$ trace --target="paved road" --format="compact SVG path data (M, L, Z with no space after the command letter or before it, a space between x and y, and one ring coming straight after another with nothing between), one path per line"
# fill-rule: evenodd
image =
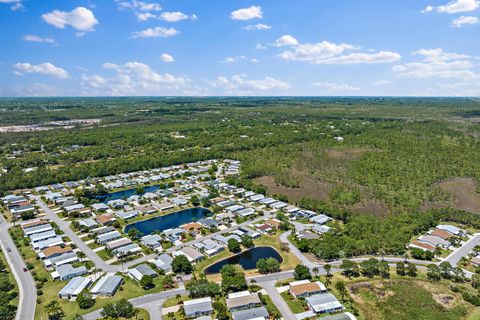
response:
M310 269L316 266L316 264L303 255L299 249L288 240L288 236L290 236L291 232L292 231L289 231L282 233L279 238L282 243L286 243L288 246L291 252L295 254L296 257L300 260L302 264L310 268Z
M19 300L18 309L16 315L16 320L34 319L37 294L36 296L35 282L30 272L23 272L23 270L26 266L11 237L8 231L10 225L6 223L0 213L0 244L3 252L15 278L19 288ZM10 248L11 252L7 252L7 248Z
M296 320L295 316L285 301L281 296L276 287L275 288L275 284L274 280L269 282L258 282L258 285L262 287L266 291L273 303L279 310L284 320Z
M472 251L475 246L480 244L480 234L475 234L472 238L463 244L460 248L456 248L444 261L450 262L453 267L457 266L458 262L462 259L461 258L466 256Z

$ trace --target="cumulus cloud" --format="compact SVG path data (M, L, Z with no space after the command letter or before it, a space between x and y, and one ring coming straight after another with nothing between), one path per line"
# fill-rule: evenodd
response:
M62 68L58 67L48 62L35 65L28 63L17 63L13 65L14 71L15 74L20 76L29 73L33 73L51 76L59 78L63 78L64 79L69 77L68 72Z
M230 18L234 20L249 20L257 18L262 18L263 16L262 10L260 6L252 6L248 8L239 9L234 11L230 13Z
M268 30L272 28L272 26L260 23L256 24L250 25L248 25L243 28L248 31L261 30Z
M155 2L134 1L120 1L116 0L119 9L130 9L136 11L150 12L151 11L161 11L162 9L161 5Z
M98 24L98 22L94 15L92 11L84 7L78 7L73 10L69 12L55 10L49 13L43 14L42 17L45 22L54 26L62 29L69 25L75 29L84 32L89 31L93 31L94 25Z
M167 62L170 63L175 61L175 60L171 55L164 53L160 55L162 56L160 57L163 62Z
M277 39L275 43L275 44L277 47L290 46L295 46L299 44L297 39L290 35L284 35Z
M164 37L162 38L170 37L174 36L180 33L180 32L173 28L156 27L154 28L149 28L141 31L133 32L132 35L133 38L147 38Z
M475 79L479 79L479 75L473 71L474 65L470 56L462 54L452 53L448 53L439 48L434 49L421 49L413 52L413 55L422 57L420 61L407 63L394 66L392 70L400 77L415 78L457 78L469 80Z
M156 15L149 12L137 12L136 15L138 20L141 21L146 21L150 19L155 19L156 17Z
M123 64L105 63L101 66L105 69L116 72L113 76L106 76L97 74L89 75L82 75L81 80L82 86L86 89L89 94L114 95L156 95L167 94L173 90L178 90L182 88L190 82L189 78L177 76L167 73L162 74L155 71L149 66L140 62L133 61Z
M235 75L229 78L224 76L220 76L213 82L210 84L214 87L220 87L226 90L227 94L245 94L250 95L256 92L260 92L274 90L286 90L290 88L289 84L285 82L268 76L262 79L255 80L249 79L244 75Z
M290 49L282 52L278 56L284 60L305 62L315 64L363 64L386 63L398 61L402 58L398 53L389 51L370 52L358 52L359 48L352 45L343 43L337 44L328 41L324 41L312 44L308 43L303 44L299 43L297 39L289 35L285 35L276 40L275 46L280 47L290 47Z
M452 26L457 27L461 27L465 25L471 25L476 24L480 21L479 20L477 17L473 16L460 16L460 17L453 20L452 22Z
M194 14L192 15L188 15L181 12L164 12L158 17L162 20L169 22L176 22L189 19L194 20L198 19L196 18L198 17Z
M447 3L447 4L439 6L428 6L421 12L425 13L434 11L440 13L446 13L451 14L463 12L468 12L476 10L480 6L480 2L477 0L455 0Z
M27 35L22 38L26 41L32 42L47 43L52 44L56 44L56 42L54 39L46 37L47 38L43 38L36 35Z
M312 84L312 85L316 87L327 89L328 91L337 92L357 91L361 90L360 89L359 87L351 86L352 85L334 83L326 82L316 82Z

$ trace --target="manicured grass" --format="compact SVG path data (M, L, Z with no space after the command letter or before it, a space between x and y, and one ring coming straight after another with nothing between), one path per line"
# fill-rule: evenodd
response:
M265 306L270 314L275 314L279 316L281 316L281 314L279 310L275 305L271 299L268 295L263 295L262 298L265 304Z
M187 296L189 295L183 295L179 297L174 297L167 299L164 303L162 307L165 308L166 308L178 305L179 304L183 301L185 301L191 299Z
M276 235L263 235L259 238L254 240L255 245L258 246L264 245L273 247L279 252L283 259L281 266L281 270L290 270L295 268L300 262L296 256L291 252L282 250L281 243L279 239L279 231Z
M280 294L287 304L293 313L298 314L296 313L301 313L305 311L305 309L301 301L297 299L295 299L292 295L287 292L289 291L285 291Z

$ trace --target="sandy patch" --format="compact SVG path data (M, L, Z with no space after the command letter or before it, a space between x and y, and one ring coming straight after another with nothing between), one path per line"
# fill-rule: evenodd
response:
M437 184L443 191L447 192L452 195L453 199L450 204L452 206L458 209L480 214L480 195L476 191L476 182L471 178L453 178L448 180L443 181ZM440 204L430 204L430 206L437 206Z

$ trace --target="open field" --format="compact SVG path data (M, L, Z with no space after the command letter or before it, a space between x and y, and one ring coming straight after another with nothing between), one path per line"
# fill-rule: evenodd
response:
M349 289L350 295L362 315L363 319L373 320L388 319L403 319L407 320L414 319L425 320L446 319L465 319L474 307L464 302L459 294L451 291L446 284L441 284L418 280L409 279L407 280L367 281L363 282L359 282L349 285Z
M480 214L480 195L477 191L477 183L473 179L469 178L453 178L448 180L438 183L439 187L446 192L452 195L451 206L456 208L462 210L468 211Z

